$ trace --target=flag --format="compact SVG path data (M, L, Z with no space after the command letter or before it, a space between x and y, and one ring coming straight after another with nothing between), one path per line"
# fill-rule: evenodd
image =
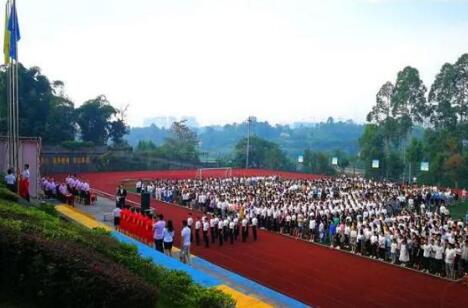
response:
M10 58L15 60L19 60L17 58L17 43L21 38L16 7L16 2L17 1L13 0L10 13L8 24L8 29L10 33Z
M4 63L5 65L9 64L10 60L10 33L8 29L9 13L9 1L7 1L5 9L5 20L4 39L4 50L3 48L4 54Z

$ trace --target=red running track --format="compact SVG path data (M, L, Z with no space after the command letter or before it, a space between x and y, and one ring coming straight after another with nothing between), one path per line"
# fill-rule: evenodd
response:
M223 246L213 245L208 249L194 246L192 252L201 257L262 284L313 306L328 307L468 307L468 288L459 283L447 281L397 267L326 248L265 231L259 231L259 241L243 243L237 242L232 246L228 244ZM195 171L147 172L125 172L82 174L80 176L89 179L94 188L113 194L121 179L151 178L186 178L195 176ZM168 219L172 219L180 231L181 220L186 219L189 210L155 201L151 201L153 206ZM248 174L240 170L233 170L233 175L271 175L273 171L257 170L249 170ZM286 177L303 178L307 176L295 173L273 173ZM130 199L138 202L139 196L131 194ZM221 171L219 177L225 173Z

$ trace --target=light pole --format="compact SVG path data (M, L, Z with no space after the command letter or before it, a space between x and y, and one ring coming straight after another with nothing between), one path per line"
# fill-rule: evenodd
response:
M248 124L248 134L247 139L246 152L246 156L245 169L247 169L249 168L249 164L250 146L250 142L251 128L251 124L253 120L253 117L251 116L249 116L247 120Z

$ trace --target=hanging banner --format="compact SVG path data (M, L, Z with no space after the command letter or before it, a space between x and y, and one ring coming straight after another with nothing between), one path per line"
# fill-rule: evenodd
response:
M379 168L379 160L373 160L372 163L372 168L377 169Z
M302 155L301 155L299 156L298 157L298 163L303 163L304 161L304 159Z
M429 170L429 162L421 162L420 170L426 172L430 171Z
M337 157L333 157L332 160L332 165L336 165L334 166L338 165L338 158Z

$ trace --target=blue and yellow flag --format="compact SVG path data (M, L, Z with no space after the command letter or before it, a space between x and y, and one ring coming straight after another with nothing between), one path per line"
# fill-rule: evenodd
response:
M5 65L9 64L10 60L10 33L8 29L9 17L9 1L7 1L5 9L5 20L4 39L4 49L3 47L4 55L4 63Z
M8 29L10 33L10 58L15 60L17 61L18 60L17 49L17 43L21 38L16 7L16 2L17 1L13 0L9 17L8 25Z

